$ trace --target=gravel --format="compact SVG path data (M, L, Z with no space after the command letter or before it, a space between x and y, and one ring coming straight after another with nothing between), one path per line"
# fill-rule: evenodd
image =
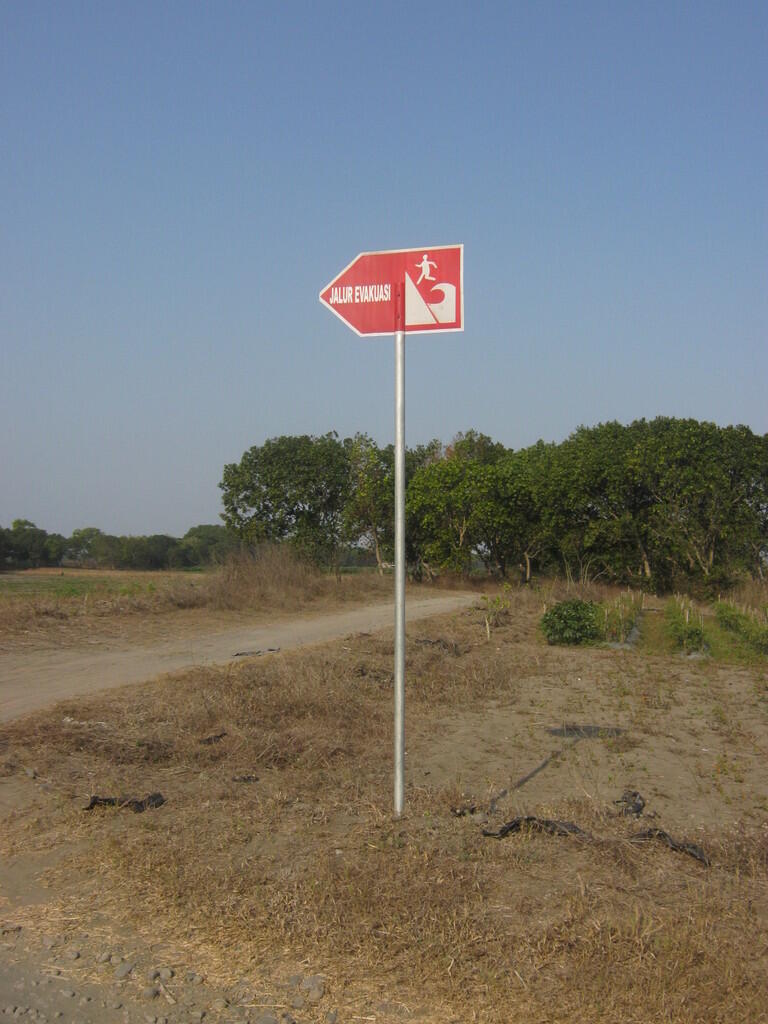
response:
M10 1023L18 1020L41 1024L202 1024L308 1024L305 1013L322 1024L339 1024L336 1011L326 1014L310 1009L326 995L327 982L317 974L294 974L288 982L271 979L282 995L271 989L267 977L257 982L250 974L224 991L195 971L178 964L177 969L154 962L149 947L126 946L124 958L115 951L116 943L105 949L102 941L90 942L84 933L62 937L48 936L43 948L19 950L13 963L5 963L0 957L0 998L14 995L15 1001L7 1006L0 1002L0 1020ZM95 977L75 977L74 963L91 965ZM50 964L48 951L58 946L55 952L64 973ZM173 1013L163 1018L163 994L173 1006ZM266 1009L282 1002L280 1009ZM96 964L108 969L96 972ZM253 1006L254 1001L261 1003L261 1009Z

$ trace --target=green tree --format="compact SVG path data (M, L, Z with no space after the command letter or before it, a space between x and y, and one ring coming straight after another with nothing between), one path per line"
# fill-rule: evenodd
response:
M62 560L65 556L67 547L67 539L60 534L47 534L44 546L44 552L45 564L52 566L60 565Z
M481 432L471 429L465 432L457 433L450 444L446 447L445 458L488 465L496 464L505 454L506 450L503 444L493 441L491 437Z
M238 548L240 541L229 529L219 524L201 524L189 529L174 552L175 564L179 566L202 566L221 563Z
M407 511L411 522L415 521L421 559L430 567L442 568L468 575L472 566L473 540L471 529L478 470L483 468L474 463L455 459L444 459L422 467L414 475L407 490Z
M38 527L31 521L24 519L16 519L12 523L9 535L11 557L15 565L19 567L38 567L46 564L46 550L45 546L47 537L46 531Z
M632 453L631 468L651 497L647 520L647 531L654 549L660 580L669 586L682 576L709 582L715 586L728 580L729 575L741 568L756 569L765 550L766 506L768 502L768 449L765 438L757 437L745 426L721 428L711 423L660 417L650 423L644 440Z
M147 536L128 536L120 538L119 567L140 570L155 570L167 568L172 560L173 552L180 542L175 538L168 535L151 535Z
M406 448L405 455L406 483L410 481L418 470L441 460L445 457L444 447L439 439L433 439L427 443L410 448Z
M350 470L348 497L344 509L344 534L353 545L361 542L374 552L379 574L383 574L383 562L391 558L393 545L394 479L393 450L392 446L382 449L366 434L356 434L353 439L345 441Z
M647 423L639 421L626 428L614 421L591 428L580 427L564 442L553 449L546 472L542 509L554 547L568 574L578 575L583 579L599 575L625 579L651 576L651 551L648 533L648 512L654 501L645 483L631 468L632 456L647 435Z
M10 537L10 531L0 526L0 571L7 568L12 558L12 549Z
M80 564L87 564L92 561L95 565L97 560L92 553L93 546L97 539L103 536L102 531L94 527L87 527L74 530L67 544L67 556Z
M94 564L100 567L111 568L116 568L120 566L120 562L122 550L122 538L97 531L89 546L89 560Z
M338 553L342 537L343 515L350 487L350 466L347 451L334 432L318 437L308 435L276 437L245 452L240 462L226 465L220 485L224 508L223 518L226 526L248 543L289 540L300 550L317 562L338 566Z
M503 559L500 566L504 574L513 563L522 567L523 581L530 582L534 564L549 555L552 545L551 529L546 514L547 486L555 446L540 441L533 446L509 453L494 466L499 504L504 508L503 530L498 541Z
M363 434L344 442L350 457L351 472L349 496L345 514L348 541L370 545L376 557L378 569L382 572L384 562L392 559L394 552L394 445L379 447ZM443 445L437 438L426 443L405 449L405 481L407 490L415 474L422 468L443 459ZM406 511L407 520L406 535L406 562L418 575L423 564L421 557L421 540L418 521Z

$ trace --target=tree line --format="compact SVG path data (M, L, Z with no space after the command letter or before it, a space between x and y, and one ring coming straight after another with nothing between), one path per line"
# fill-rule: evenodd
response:
M93 527L76 529L69 538L57 533L48 533L27 519L16 519L9 528L0 528L0 569L19 569L66 565L87 567L144 570L200 567L221 562L241 544L239 538L221 524L204 524L191 528L181 539L164 534L144 536L113 536Z
M720 426L691 419L659 418L622 425L616 421L578 429L560 444L540 442L515 451L472 429L445 446L438 440L406 451L407 560L416 577L447 571L467 575L479 566L502 578L518 573L528 581L534 572L557 572L583 580L596 578L666 590L677 587L718 589L745 575L764 577L768 560L768 435L755 435L747 426ZM363 433L342 440L334 432L321 436L282 436L246 450L239 463L225 465L221 485L225 525L246 543L288 541L318 563L336 566L345 547L365 548L381 569L393 558L394 455L392 445L381 447Z
M560 444L541 442L515 451L474 430L459 434L448 446L437 440L406 450L407 558L411 575L423 578L445 571L466 575L481 568L501 578L556 572L581 580L600 579L661 589L721 589L745 575L764 577L768 563L768 435L756 435L746 426L721 427L697 420L660 417L624 425L614 422L579 428ZM333 434L274 437L245 451L239 463L225 465L221 484L224 523L194 526L181 539L166 535L114 536L92 527L76 530L68 537L41 529L28 520L15 520L9 529L0 527L0 569L66 565L137 569L192 568L221 562L242 546L265 542L289 543L320 566L374 563L382 572L394 556L394 451L363 434L343 439Z

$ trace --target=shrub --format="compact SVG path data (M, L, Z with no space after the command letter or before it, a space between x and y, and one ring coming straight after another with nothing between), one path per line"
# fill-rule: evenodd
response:
M295 607L309 599L321 596L328 582L318 568L308 558L302 558L291 545L265 543L250 550L244 549L229 556L219 571L211 578L208 590L209 599L213 607L232 610L268 607Z
M541 621L541 627L549 644L576 645L594 643L602 638L599 606L594 603L577 599L571 599L559 602L545 612Z
M740 632L743 617L741 613L731 604L721 602L716 605L715 612L718 623L725 629L736 633Z

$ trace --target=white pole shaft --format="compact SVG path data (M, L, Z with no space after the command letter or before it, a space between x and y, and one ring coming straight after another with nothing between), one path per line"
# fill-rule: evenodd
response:
M402 814L404 802L404 753L405 731L404 715L405 701L405 331L396 331L395 336L395 636L394 659L394 812L398 817Z

